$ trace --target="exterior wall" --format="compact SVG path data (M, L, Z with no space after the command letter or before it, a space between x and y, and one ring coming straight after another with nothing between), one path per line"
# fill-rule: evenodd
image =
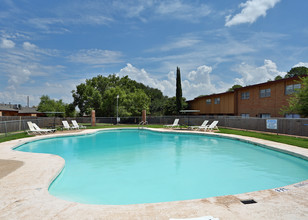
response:
M18 116L29 116L38 117L38 114L34 113L18 113Z
M234 94L233 92L229 92L227 93L215 94L213 95L205 96L197 98L189 102L190 109L195 110L200 110L200 112L194 114L199 114L220 115L234 115L235 106L234 103ZM220 98L220 102L219 104L215 104L215 98ZM212 100L210 104L206 103L207 98L208 99Z
M17 116L18 114L18 112L16 111L2 111L2 114L0 116Z
M243 114L249 114L250 117L259 117L263 114L270 114L271 117L283 117L285 116L280 114L280 112L282 107L288 105L288 99L291 95L286 95L285 91L286 85L296 84L293 79L288 79L284 80L275 81L257 85L245 87L243 88L237 89L236 95L237 101L237 106L238 110L237 115L241 116ZM260 97L260 90L264 89L271 89L271 93L269 97ZM249 99L241 99L241 94L248 91L250 95Z
M205 115L231 115L242 116L243 113L247 117L261 117L262 114L269 114L270 117L285 117L280 113L282 107L288 105L288 100L290 96L286 94L286 86L291 85L298 84L298 77L283 79L244 87L236 89L234 92L229 92L199 97L194 99L195 100L188 101L189 107L192 110L200 110L200 112L194 114ZM260 97L260 90L265 90L267 89L271 89L270 96L266 97ZM249 91L249 99L242 99L241 94ZM215 98L220 98L220 104L215 104L214 102ZM211 104L207 104L206 101L207 99L211 99Z

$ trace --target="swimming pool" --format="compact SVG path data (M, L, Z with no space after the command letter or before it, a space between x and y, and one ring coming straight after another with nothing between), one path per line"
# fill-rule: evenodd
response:
M194 134L164 133L145 130L129 129L103 131L88 135L53 138L31 142L20 146L15 150L31 152L56 154L64 158L66 163L62 172L51 185L49 189L50 193L62 199L90 204L133 204L162 202L193 199L240 193L279 187L306 180L308 176L308 161L282 153L240 141L224 138Z

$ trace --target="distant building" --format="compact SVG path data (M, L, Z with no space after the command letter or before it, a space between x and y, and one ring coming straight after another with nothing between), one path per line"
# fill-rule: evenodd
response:
M18 109L14 109L12 105L10 104L0 104L0 116L18 116Z
M0 104L0 116L37 116L43 116L44 114L45 113L38 112L36 108L27 107L23 107L20 105L4 104Z
M192 100L188 101L189 109L200 110L197 114L206 115L229 115L247 117L259 117L263 118L276 117L281 117L296 118L301 116L294 114L281 115L280 111L282 107L288 105L288 99L295 90L301 87L298 77L284 79L257 84L235 89L235 91L209 95L198 97Z

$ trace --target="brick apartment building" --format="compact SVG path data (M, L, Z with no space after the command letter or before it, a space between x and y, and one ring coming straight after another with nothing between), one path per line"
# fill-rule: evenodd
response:
M281 107L288 105L288 99L293 92L301 86L298 77L292 77L294 78L289 78L252 85L236 89L234 92L228 92L203 96L195 98L195 99L188 101L189 109L194 110L199 110L201 111L194 114L208 115L229 115L247 117L259 117L263 118L276 117L283 117L296 118L300 115L293 114L281 115Z

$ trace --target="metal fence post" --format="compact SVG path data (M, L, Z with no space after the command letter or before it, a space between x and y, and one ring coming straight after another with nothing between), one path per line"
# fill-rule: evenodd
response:
M5 136L7 136L7 130L6 121L4 121L5 132Z

